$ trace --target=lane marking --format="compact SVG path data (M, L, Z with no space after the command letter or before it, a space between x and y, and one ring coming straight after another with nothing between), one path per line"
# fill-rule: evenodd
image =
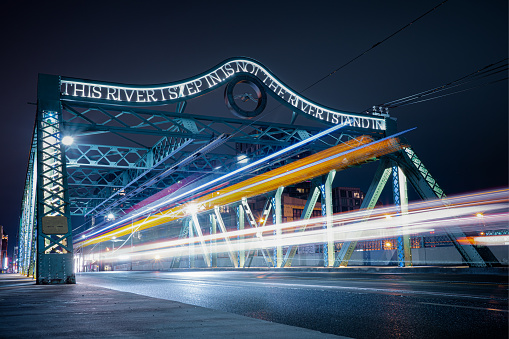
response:
M509 313L509 310L496 309L492 308L486 308L469 306L457 305L442 304L436 303L418 302L421 304L431 305L440 306L452 307L463 308L474 309L488 311L493 311L504 312Z
M327 285L303 284L279 283L272 281L268 282L256 281L244 281L241 283L246 284L270 287L300 289L305 289L307 288L325 290L323 289L336 290L345 290L358 291L367 293L372 292L378 292L394 294L406 294L423 295L442 296L460 298L465 298L491 300L499 300L504 301L507 299L499 298L494 298L491 296L484 296L460 294L456 294L440 292L420 291L405 290L362 287L335 286ZM140 278L134 277L130 280L153 280L157 281L168 280L183 284L191 282L196 284L235 287L239 285L232 282L214 281L194 279L175 278L165 277L144 277Z

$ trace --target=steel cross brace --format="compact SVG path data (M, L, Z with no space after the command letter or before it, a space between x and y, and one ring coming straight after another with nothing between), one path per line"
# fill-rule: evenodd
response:
M235 268L238 268L238 265L237 256L233 250L225 225L220 213L219 206L215 206L214 209L215 214L218 224L219 222L220 229L224 236L224 239L228 249L228 253L231 261Z
M420 197L424 200L438 198L444 200L444 205L447 205L446 197L442 190L411 148L406 149L397 153L396 158L398 165L403 171L410 182ZM470 244L460 245L457 239L465 236L462 230L458 228L448 229L447 235L450 239L462 257L468 265L475 267L489 267L499 264L497 259L488 247L482 246L474 246Z
M246 198L242 198L242 207L244 210L245 214L248 218L248 222L249 222L252 228L258 228L258 224L255 219L253 214L250 208ZM262 246L261 252L268 267L272 267L270 266L273 265L271 258L270 260L270 255L266 254L266 249ZM260 233L257 233L257 236L263 244L263 236L260 230ZM246 263L249 255L249 254L249 252L246 258L245 261ZM265 220L262 220L263 224L265 224Z
M369 218L371 211L375 206L391 174L390 161L386 158L382 158L366 195L359 209L369 211L365 218L365 219ZM334 263L334 267L346 267L357 245L357 241L345 241L337 255ZM352 236L358 235L355 232Z
M319 180L313 179L311 183L311 189L303 211L301 216L301 220L309 220L312 215L313 211L321 192L320 187L319 189L320 184ZM297 251L298 247L299 246L291 245L288 249L283 260L282 267L290 267L293 259ZM294 232L304 232L308 224L304 224L298 229Z

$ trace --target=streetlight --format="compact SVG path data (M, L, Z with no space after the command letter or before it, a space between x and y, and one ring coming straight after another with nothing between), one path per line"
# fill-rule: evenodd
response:
M71 136L67 136L69 135L65 136L64 136L62 140L62 143L67 146L72 145L74 141L74 138Z

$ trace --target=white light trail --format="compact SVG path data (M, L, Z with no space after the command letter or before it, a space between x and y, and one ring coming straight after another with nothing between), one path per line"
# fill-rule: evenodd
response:
M341 242L390 238L406 234L416 234L433 232L437 234L443 234L449 230L460 229L464 232L478 231L481 224L483 228L508 230L509 216L509 198L508 189L484 194L475 194L448 199L448 206L444 206L443 200L437 200L420 202L409 205L409 211L407 215L396 215L397 206L369 211L359 211L340 214L333 216L333 242ZM190 238L166 241L153 244L137 245L131 256L142 259L159 255L163 257L179 256L183 247L216 241L214 248L216 253L267 248L278 246L303 245L325 242L327 237L327 229L321 228L327 217L323 217L275 225L234 231L226 233L205 235L199 238ZM116 259L123 255L131 253L131 249L124 249L113 253L101 253L109 259ZM480 237L475 238L481 245L483 241L496 239L496 244L503 245L507 237L496 238ZM308 229L303 232L293 232L305 223ZM278 240L273 234L275 230L285 231ZM263 243L257 236L258 232L263 232ZM195 253L202 256L204 252L197 249ZM482 222L476 215L483 212ZM246 238L242 240L231 240L241 236ZM226 236L230 239L229 244L223 241ZM212 252L212 247L208 247L206 253ZM392 214L391 218L385 217Z
M196 192L202 191L207 188L213 185L224 181L247 170L271 160L279 156L302 146L308 143L338 130L348 125L349 121L347 119L343 124L339 124L290 146L254 162L208 182L174 197L168 199L154 206L151 206L150 209L140 211L134 214L123 218L117 222L107 226L90 234L84 234L88 238L126 222L131 219L133 219L176 201Z

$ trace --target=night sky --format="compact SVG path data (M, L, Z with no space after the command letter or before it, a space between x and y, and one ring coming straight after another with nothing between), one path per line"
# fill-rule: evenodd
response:
M43 73L97 80L135 84L154 84L172 82L201 73L229 57L248 56L258 60L289 86L300 91L406 25L438 4L439 0L415 1L314 1L302 6L295 1L142 1L31 2L11 1L3 5L1 25L2 39L2 101L0 139L2 164L0 168L0 223L9 236L9 255L15 243L36 106L29 104L36 102L37 74ZM506 0L450 0L433 12L304 93L309 98L321 104L340 110L361 112L372 106L411 95L455 80L508 56L508 6ZM508 186L508 91L507 80L438 99L393 109L389 114L397 118L400 130L419 127L406 137L416 152L448 195ZM185 112L205 115L228 114L221 89L189 104ZM336 183L342 186L368 188L374 168L369 167L338 173ZM271 116L274 121L289 122L289 110L280 106ZM507 71L494 76L457 89L477 86L507 76ZM310 120L300 116L295 124L310 124Z

